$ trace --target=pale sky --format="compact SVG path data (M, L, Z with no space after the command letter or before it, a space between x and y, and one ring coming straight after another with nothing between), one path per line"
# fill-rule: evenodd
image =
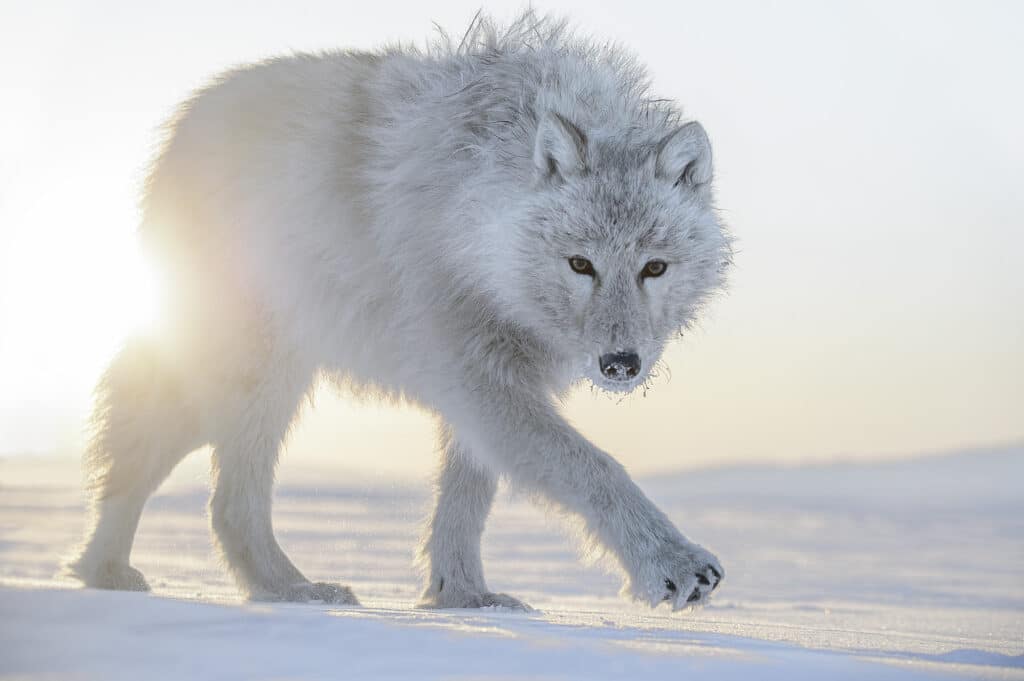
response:
M742 461L798 461L848 457L884 457L1024 439L1024 125L1022 5L1017 3L580 2L536 3L536 8L569 15L582 31L631 46L650 67L658 94L676 99L707 128L714 143L720 206L740 242L731 293L717 302L701 329L668 351L672 380L620 403L581 390L566 408L582 431L638 473ZM0 454L33 453L77 457L92 383L124 334L154 314L147 267L134 247L135 197L157 126L189 91L228 66L291 50L375 46L390 40L423 41L436 21L454 34L465 28L481 2L179 2L161 4L114 1L28 3L0 0L0 440ZM434 466L432 421L413 410L360 406L325 393L294 435L287 457L292 465L329 459L359 470L418 473ZM485 3L495 15L510 16L522 3Z

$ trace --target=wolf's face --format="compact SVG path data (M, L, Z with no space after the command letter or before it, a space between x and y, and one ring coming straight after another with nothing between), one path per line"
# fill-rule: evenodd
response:
M538 134L536 163L540 181L526 231L531 253L517 287L528 299L531 325L559 355L573 361L575 377L588 377L598 388L625 393L644 383L659 360L667 340L689 325L703 302L721 285L723 272L730 256L730 243L712 208L710 148L704 130L696 123L685 125L656 143L644 145L589 141L583 132L561 117L551 116L541 122Z

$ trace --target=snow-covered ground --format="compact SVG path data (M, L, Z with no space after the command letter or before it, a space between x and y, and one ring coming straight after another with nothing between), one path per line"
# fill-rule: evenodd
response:
M807 679L1024 678L1024 447L927 457L898 463L852 464L781 469L755 467L709 470L640 481L689 536L719 553L729 575L710 606L693 613L652 612L617 597L618 578L580 563L559 522L521 500L505 496L496 508L485 539L485 560L490 587L519 596L540 610L535 613L414 610L419 583L411 562L413 549L428 501L428 486L404 486L335 474L286 478L278 491L275 516L281 542L310 577L352 584L364 608L241 603L212 554L204 517L205 481L193 472L179 475L149 503L132 560L155 588L151 595L80 590L55 578L61 556L79 537L84 514L75 466L67 462L19 459L0 460L0 679L421 679L442 678L553 679Z

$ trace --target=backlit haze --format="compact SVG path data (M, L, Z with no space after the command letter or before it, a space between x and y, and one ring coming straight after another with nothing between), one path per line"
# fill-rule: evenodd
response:
M638 473L743 461L799 461L849 457L887 457L1024 439L1024 89L1020 85L1024 5L1013 3L870 3L546 2L536 9L567 14L581 31L630 45L650 67L657 94L678 99L709 131L715 151L719 203L739 242L732 285L697 330L668 350L671 380L660 380L648 394L617 400L582 389L569 400L566 411L583 432ZM125 334L143 327L158 315L157 292L135 242L136 198L159 125L188 92L225 67L292 50L375 46L393 40L423 42L436 22L458 35L480 6L479 0L393 3L299 2L0 2L0 435L0 454L79 456L92 385ZM293 436L284 463L294 467L330 461L365 472L421 474L435 463L432 420L411 408L362 406L324 390ZM490 2L487 11L509 18L520 4Z

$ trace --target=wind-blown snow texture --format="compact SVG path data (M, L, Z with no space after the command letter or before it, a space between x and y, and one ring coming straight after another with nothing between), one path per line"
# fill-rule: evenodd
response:
M778 469L757 467L711 470L643 481L643 488L694 538L718 552L727 566L728 579L709 607L689 614L649 611L617 597L618 579L580 565L563 531L528 504L511 498L499 504L484 541L489 586L522 597L542 612L527 614L493 611L422 612L411 608L421 587L412 566L413 547L428 500L426 488L352 482L344 476L321 476L313 483L284 482L277 494L275 516L282 544L312 579L338 579L353 586L365 608L241 603L211 552L204 516L206 492L200 479L173 482L149 503L132 560L154 587L153 595L77 590L54 578L60 558L80 536L84 505L73 465L0 459L0 679L407 679L411 678L614 679L1024 678L1024 449L1018 447L886 463Z

